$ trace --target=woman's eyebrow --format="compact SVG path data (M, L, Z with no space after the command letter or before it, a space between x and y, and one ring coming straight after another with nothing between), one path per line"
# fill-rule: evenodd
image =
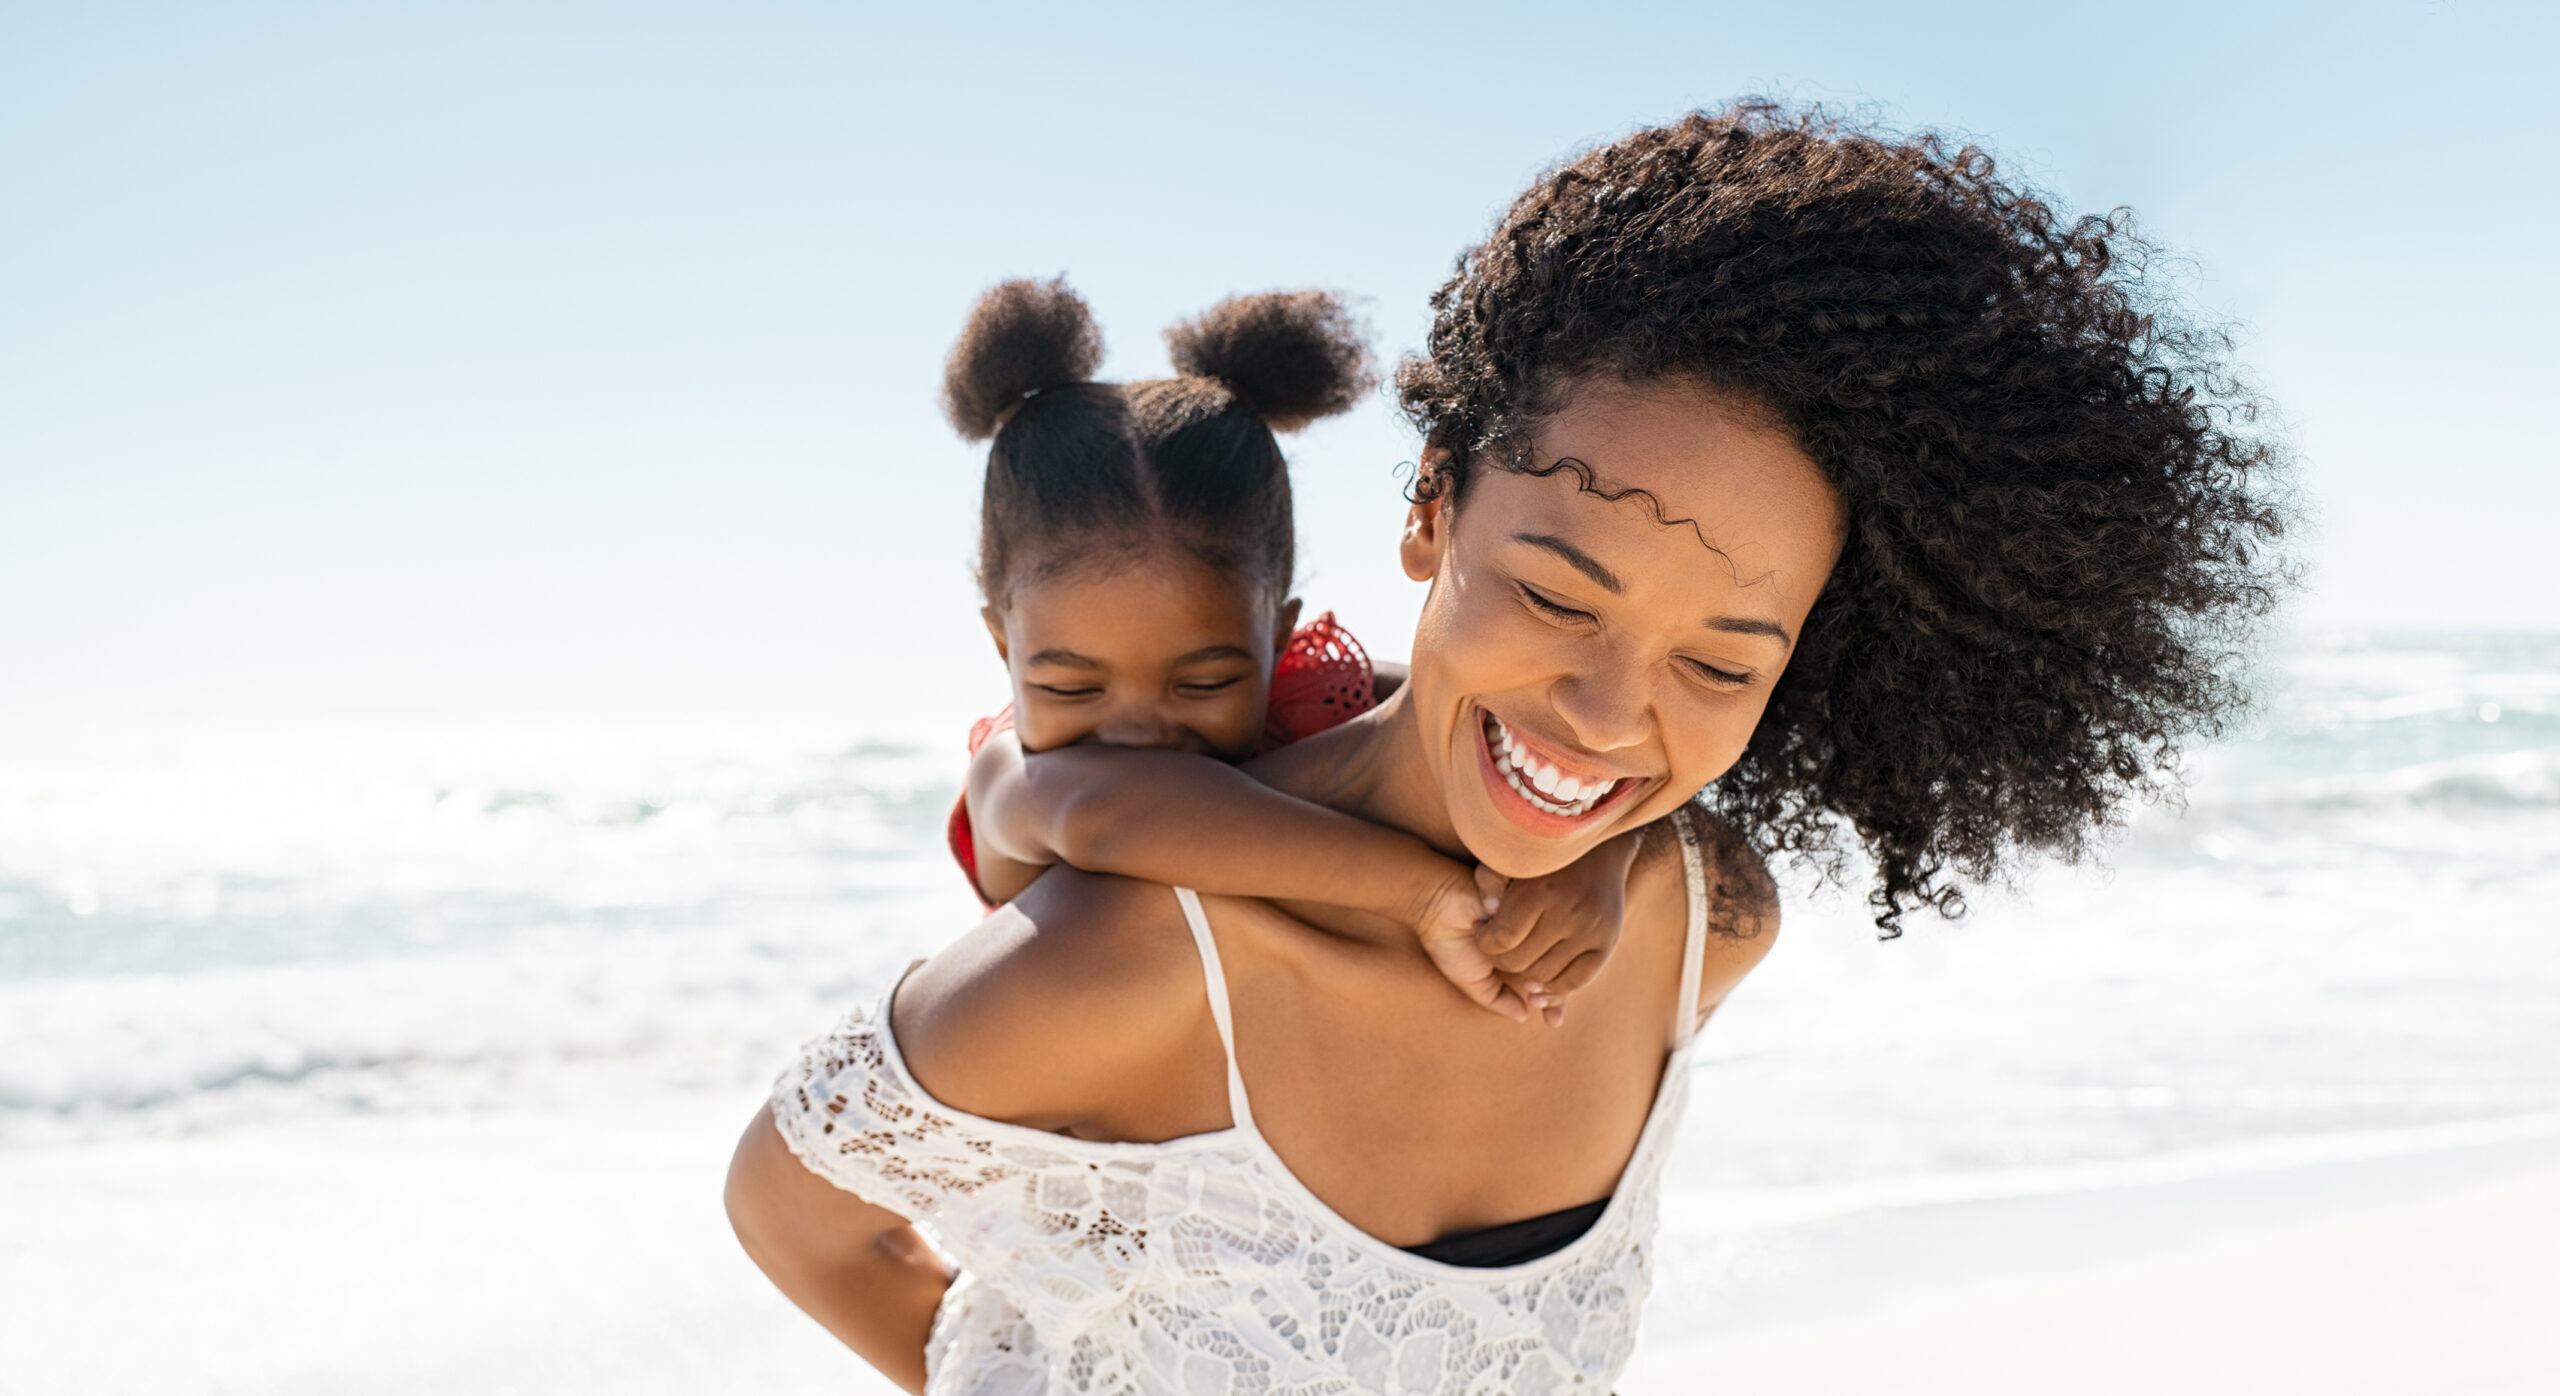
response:
M1623 584L1613 571L1570 542L1554 535L1519 532L1511 536L1513 541L1540 548L1557 556L1613 595L1624 595ZM1707 628L1728 633L1763 636L1775 639L1792 649L1794 639L1785 628L1770 620L1746 617L1718 616L1703 622Z
M1101 662L1077 652L1062 648L1050 648L1035 653L1024 662L1028 665L1051 664L1090 669L1097 669L1105 667Z
M1613 595L1624 595L1624 587L1617 575L1602 563L1568 541L1552 535L1520 532L1512 535L1513 541L1539 548L1554 554Z
M1765 636L1776 639L1792 649L1793 639L1785 628L1773 622L1762 619L1742 617L1718 616L1704 622L1706 628L1728 633Z

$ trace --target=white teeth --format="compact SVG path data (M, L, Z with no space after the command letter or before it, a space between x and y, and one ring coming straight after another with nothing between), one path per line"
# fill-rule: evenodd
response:
M1488 713L1487 717L1497 753L1495 765L1508 784L1534 807L1556 815L1575 817L1588 813L1616 784L1595 778L1586 782L1583 778L1562 773L1558 767L1533 758L1500 720Z

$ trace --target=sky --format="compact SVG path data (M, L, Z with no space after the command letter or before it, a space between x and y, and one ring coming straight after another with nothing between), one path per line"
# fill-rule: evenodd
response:
M942 357L977 291L1006 276L1067 274L1104 322L1108 378L1162 373L1161 328L1232 292L1322 285L1354 296L1389 360L1421 345L1428 293L1532 176L1575 150L1745 93L1827 103L1971 136L2078 211L2124 206L2183 259L2192 303L2240 326L2241 360L2282 411L2312 515L2297 626L2560 627L2549 326L2560 321L2560 117L2547 95L2560 11L2495 5L1148 5L899 7L841 4L36 5L0 0L0 714L461 710L975 710L1001 691L969 581L980 453L954 438L935 406ZM1293 438L1305 598L1397 656L1420 598L1394 565L1400 465L1417 449L1384 397Z

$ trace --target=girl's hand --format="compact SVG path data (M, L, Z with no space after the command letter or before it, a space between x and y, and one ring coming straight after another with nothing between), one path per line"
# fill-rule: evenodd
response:
M1589 982L1614 951L1622 929L1628 871L1642 838L1639 830L1602 844L1575 864L1544 877L1512 881L1473 935L1474 949L1511 989L1553 1026L1562 1023L1565 998Z
M1413 926L1424 950L1442 974L1473 1002L1516 1022L1527 1022L1532 1007L1516 987L1506 981L1480 946L1478 931L1500 896L1504 879L1480 868L1471 872L1452 863L1450 872L1427 887L1415 910L1401 918Z

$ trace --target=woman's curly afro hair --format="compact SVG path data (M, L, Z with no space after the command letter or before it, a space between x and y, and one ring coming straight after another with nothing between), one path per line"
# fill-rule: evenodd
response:
M1744 756L1700 797L1769 852L1808 856L1836 877L1845 868L1843 823L1877 867L1871 905L1885 935L1916 905L1961 914L1960 880L1992 880L2023 850L2075 856L2135 798L2168 789L2182 739L2216 733L2247 699L2237 674L2255 625L2286 589L2283 447L2228 364L2229 337L2179 317L2125 211L2070 220L2033 192L1998 179L1986 153L1927 134L1903 138L1755 100L1631 135L1556 168L1529 189L1437 294L1427 356L1403 363L1397 381L1405 412L1449 462L1417 477L1417 497L1460 493L1482 469L1591 472L1535 454L1538 422L1577 381L1690 382L1747 402L1790 431L1844 500L1846 546Z

